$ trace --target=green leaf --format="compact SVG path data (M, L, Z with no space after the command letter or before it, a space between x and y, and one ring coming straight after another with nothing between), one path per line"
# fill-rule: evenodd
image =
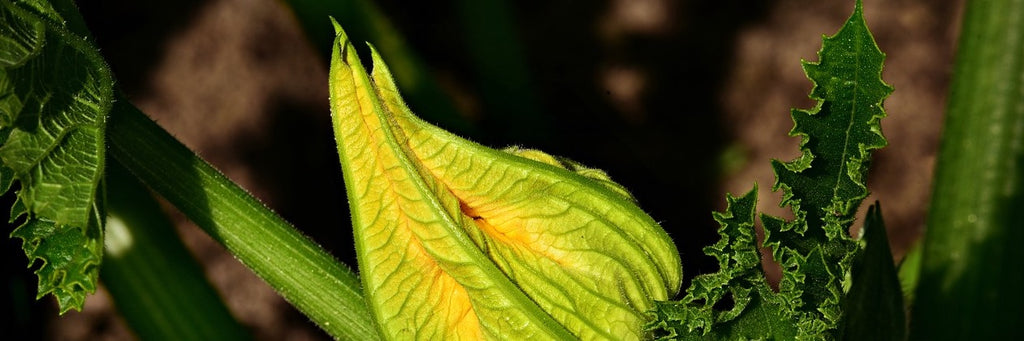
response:
M868 194L865 181L871 151L886 146L878 120L885 116L881 102L892 90L880 77L884 54L879 51L863 19L861 4L858 0L853 13L836 35L824 39L818 62L803 62L804 70L815 85L809 97L818 101L814 108L792 110L795 126L789 135L801 137L801 157L789 162L771 161L778 178L773 189L783 191L782 205L790 207L795 217L793 222L761 214L765 235L765 246L769 247L775 260L781 263L783 271L778 293L765 290L763 283L750 278L752 272L760 274L758 264L748 259L755 256L751 240L732 236L732 223L723 222L722 217L747 216L747 211L738 211L730 197L730 210L716 217L722 224L723 241L706 253L718 258L722 266L718 273L698 276L682 301L659 304L655 314L663 318L650 325L659 336L691 339L778 338L838 338L844 315L844 296L849 289L852 264L861 251L860 243L848 235L857 207ZM715 310L716 305L729 306L723 287L731 291L732 308ZM753 227L751 222L744 221L741 225Z
M2 2L3 23L0 27L0 60L7 61L0 69L0 111L15 123L13 128L0 130L0 138L33 122L22 113L25 99L33 100L39 112L30 117L43 126L57 122L60 129L38 130L41 139L51 134L61 138L45 156L44 172L30 175L65 176L68 184L79 184L74 176L88 173L98 178L103 174L104 132L109 133L111 154L135 175L177 207L290 302L331 335L339 339L374 340L378 338L360 292L358 279L354 273L184 146L122 98L113 98L111 77L99 54L83 37L89 34L71 0L54 0L51 12L49 2L36 0L16 3ZM66 233L83 233L72 225L53 224L54 219L32 220L12 235L31 239L23 243L31 259L42 258L40 293L56 288L62 311L81 305L86 293L94 290L102 249L103 236L98 222L104 222L101 202L93 204L97 184L94 180L90 192L82 190L59 197L91 203L90 222L82 238L67 238ZM14 205L13 216L25 214L33 219L38 217L23 198ZM8 168L0 167L0 187L8 188L15 174ZM85 134L94 139L95 144L78 143L69 137ZM54 165L67 165L61 169L78 173L53 173ZM105 123L110 107L114 107L108 131ZM33 185L23 180L22 187ZM20 68L12 75L7 71Z
M56 298L62 313L72 308L80 309L87 294L95 291L99 256L95 255L93 250L102 250L102 245L92 236L83 233L80 229L72 227L61 227L51 222L39 219L31 219L13 231L11 236L21 238L26 255L31 259L40 259L45 263L35 272L39 278L38 298L50 292Z
M847 294L845 310L847 314L842 338L846 340L904 340L906 336L906 322L903 301L903 293L891 253L881 212L880 204L876 203L868 209L863 228L863 239L866 244L863 254L854 264L851 290Z
M45 1L3 2L0 7L0 88L0 127L4 142L0 149L4 189L12 178L20 183L17 208L12 211L12 220L22 215L26 221L10 235L23 239L23 248L32 263L40 259L42 264L36 272L40 276L39 296L52 292L59 302L61 313L73 308L80 309L86 295L94 291L102 255L102 207L96 200L104 162L104 127L113 97L111 75L95 48L83 38L68 31L60 15Z
M936 161L934 185L924 238L911 322L911 339L922 340L951 339L993 340L1024 340L1024 289L1024 246L1024 157L1024 1L1014 0L975 1L966 3L942 138Z
M402 100L387 68L373 50L373 73L368 76L344 32L336 25L338 36L331 65L330 90L335 132L353 219L357 253L367 299L386 339L426 338L581 339L637 339L647 337L642 327L654 300L666 300L677 292L682 277L679 255L669 236L602 173L537 152L514 149L507 152L487 148L457 137L415 117Z
M662 340L683 339L720 339L725 340L748 339L791 339L797 334L794 324L779 318L787 315L767 282L761 269L761 260L756 245L754 225L757 192L756 187L739 198L727 195L727 208L725 212L714 212L713 217L720 225L719 234L721 238L716 244L705 248L705 253L716 258L719 262L720 272L696 276L682 301L656 302L655 320L647 327L656 331L655 336ZM715 306L724 300L731 303L731 307ZM710 335L701 331L714 330Z

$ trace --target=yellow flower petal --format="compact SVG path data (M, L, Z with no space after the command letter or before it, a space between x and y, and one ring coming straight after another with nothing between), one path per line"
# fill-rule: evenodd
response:
M331 67L331 99L335 131L351 207L360 268L369 302L385 336L390 339L567 339L645 339L642 327L654 300L666 300L677 292L682 276L678 252L668 235L634 204L624 189L610 181L603 172L569 163L578 173L536 155L526 158L487 148L453 135L415 117L402 100L388 70L375 51L373 76L367 75L340 26Z

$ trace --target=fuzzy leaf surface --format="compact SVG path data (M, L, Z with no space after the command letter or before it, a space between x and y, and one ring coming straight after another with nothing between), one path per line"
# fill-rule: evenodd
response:
M536 151L516 148L505 151L491 149L460 138L416 118L399 95L390 73L374 50L372 75L366 73L346 35L337 26L338 34L331 67L331 99L335 133L351 209L360 271L370 308L386 339L643 339L649 335L643 328L654 300L665 300L675 294L681 281L681 264L675 245L660 226L635 205L628 194L601 172Z
M814 108L792 110L794 126L789 135L801 137L801 157L789 162L771 161L777 177L773 190L783 190L783 206L790 206L795 218L791 221L761 214L765 235L765 244L784 269L777 293L765 289L767 285L749 278L752 272L762 277L752 237L736 238L733 225L722 218L747 216L746 205L739 205L730 198L730 210L715 217L720 222L723 241L705 252L719 259L721 271L698 276L682 301L659 303L655 313L660 319L651 325L657 335L667 338L700 339L768 338L779 339L839 339L844 312L844 297L849 289L852 264L863 251L863 242L851 238L848 232L853 223L856 210L868 193L865 182L871 151L886 146L879 122L885 115L881 102L893 90L880 79L884 56L875 43L863 18L861 3L857 2L853 13L836 35L824 37L818 62L802 62L805 72L815 85L809 97L818 101ZM722 299L728 290L733 306L725 311L715 305L729 306ZM735 325L750 326L750 332L736 334ZM753 223L742 223L751 228Z
M72 308L80 309L86 295L95 289L102 252L101 206L96 200L104 159L104 131L106 116L110 109L113 96L111 75L95 48L83 38L69 31L59 13L46 1L4 2L0 3L0 131L3 144L0 148L2 190L6 192L15 179L20 185L17 202L11 213L12 221L23 217L24 223L10 234L21 239L30 264L42 263L36 271L39 278L39 297L52 292L57 299L62 313Z

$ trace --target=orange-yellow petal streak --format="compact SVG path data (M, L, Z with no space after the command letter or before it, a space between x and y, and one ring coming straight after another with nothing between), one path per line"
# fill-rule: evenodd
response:
M450 214L458 211L458 200L432 179L421 177L414 159L410 161L402 129L393 125L391 116L381 104L354 51L341 32L335 47L331 70L331 101L335 132L347 188L364 291L383 335L388 339L468 340L510 338L564 339L572 336L527 297L490 262L465 232L465 226L473 222L460 215ZM501 319L483 319L479 317L501 315Z
M522 290L556 320L582 339L642 339L647 337L642 327L654 300L667 300L678 291L682 275L678 253L671 239L650 217L621 195L590 179L552 165L525 159L478 145L450 134L415 117L403 102L385 65L374 51L373 78L378 95L393 116L391 122L403 132L402 146L414 161L421 178L431 179L458 199L460 213L475 223L466 227L479 248Z

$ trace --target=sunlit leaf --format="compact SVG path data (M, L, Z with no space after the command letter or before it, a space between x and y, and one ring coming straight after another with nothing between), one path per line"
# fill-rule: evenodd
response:
M516 339L640 339L648 336L642 327L655 300L666 300L676 293L681 280L680 259L672 241L656 223L633 203L627 192L601 172L536 151L517 149L495 150L464 140L416 118L403 102L385 65L373 50L373 73L367 75L346 35L337 27L339 33L332 59L330 89L335 132L353 218L360 268L368 301L386 338L466 339L491 338Z

